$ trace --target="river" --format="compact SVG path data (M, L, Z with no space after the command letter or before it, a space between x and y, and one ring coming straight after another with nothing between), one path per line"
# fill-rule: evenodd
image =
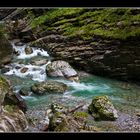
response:
M81 103L90 104L90 103L95 96L102 95L108 95L112 101L116 109L119 110L121 116L118 123L117 124L121 125L121 121L123 122L128 119L132 117L131 121L136 121L136 124L139 128L136 128L137 131L140 131L140 126L140 122L135 119L137 119L135 115L138 109L139 111L140 109L140 86L136 85L136 84L118 81L89 74L89 75L80 77L80 83L71 82L67 80L48 77L46 72L45 69L47 64L51 63L51 58L47 52L42 49L38 48L33 48L32 46L33 53L29 54L26 54L24 50L27 45L25 44L17 46L15 45L15 41L11 41L12 45L15 50L19 53L19 55L15 55L13 61L12 59L12 63L6 66L10 70L4 73L4 75L11 80L11 82L13 86L14 91L18 94L18 92L21 88L25 88L29 90L30 92L28 96L21 96L26 100L28 107L28 113L32 113L30 112L34 110L39 110L53 102L58 102L65 105L69 107L73 107ZM35 83L49 80L49 79L53 80L60 81L68 85L69 89L69 90L62 95L62 94L53 94L48 95L38 96L34 94L30 91L30 87ZM100 122L97 122L96 125L102 126L103 130L109 131L110 130L114 131L113 130L114 125L110 122L105 123L104 121ZM44 58L48 60L49 61L45 64L37 66L30 63L33 58L40 58L44 59ZM125 131L129 129L134 126L130 126L130 128L125 128L125 123L122 127L124 128L120 129ZM22 73L20 69L27 68L26 72ZM114 132L116 129L118 130L121 126L118 129L115 125ZM127 117L127 115L130 116L130 117ZM133 128L132 130L129 131L133 131Z

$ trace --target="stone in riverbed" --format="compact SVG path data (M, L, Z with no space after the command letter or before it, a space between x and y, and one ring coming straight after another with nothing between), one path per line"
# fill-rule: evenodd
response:
M22 46L26 44L22 42L21 42L17 42L16 41L15 46Z
M32 58L30 63L33 65L35 65L39 66L44 65L48 63L48 60L46 58L42 58L36 57L34 58Z
M23 73L27 72L29 70L27 69L29 68L25 67L21 69L20 72Z
M53 113L60 112L58 113L62 112L60 113L66 113L68 111L65 107L61 105L56 103L52 103L50 107L50 109L51 109Z
M48 76L53 77L64 77L72 81L78 82L79 80L79 78L77 72L69 65L70 64L64 61L58 60L59 61L54 61L46 66L46 71L48 75Z
M34 84L31 88L32 92L36 94L41 95L51 93L59 93L63 94L68 88L66 84L60 82L54 81L50 81L46 82L43 82Z
M21 90L20 88L19 94L23 96L28 96L29 94L29 92L27 88L22 88Z
M25 53L28 54L32 54L33 53L33 49L31 47L27 46L25 49Z
M10 69L9 67L5 68L7 67L1 69L1 73L5 73L11 70Z
M117 111L114 107L110 100L109 100L108 96L98 96L93 99L91 104L89 105L88 110L90 114L92 114L93 117L97 120L116 120L118 117Z

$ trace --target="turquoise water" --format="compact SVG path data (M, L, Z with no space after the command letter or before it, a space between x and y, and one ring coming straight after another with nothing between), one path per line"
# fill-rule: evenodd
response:
M35 66L30 64L30 62L31 58L36 57L40 57L45 58L48 60L50 57L47 52L38 48L32 48L34 52L30 55L25 54L24 48L28 45L20 46L16 46L12 42L13 48L14 48L20 52L20 55L15 57L13 61L10 66L10 71L7 75L5 74L6 77L10 79L11 83L13 86L14 91L18 93L19 90L23 87L27 88L30 92L29 96L25 97L23 97L26 101L28 105L29 108L40 106L45 106L53 102L58 102L64 104L68 106L73 106L77 105L82 102L87 103L89 104L95 96L104 95L108 95L114 104L116 108L120 110L127 111L133 111L140 108L140 86L130 83L123 82L112 79L109 79L93 75L91 75L84 77L80 77L80 83L76 83L72 82L62 79L54 79L47 77L46 70L46 66L47 64L40 66ZM49 80L49 79L59 81L64 83L68 85L69 89L66 93L62 94L52 94L48 95L38 96L34 94L30 91L30 88L34 83ZM22 74L20 70L25 67L29 68L27 72L23 73ZM15 66L21 67L19 68L21 69L16 69ZM23 61L20 63L18 62Z
M127 109L127 112L132 111L135 109L139 109L140 107L140 87L137 85L129 83L114 80L100 77L98 76L90 75L90 76L82 78L81 77L80 83L76 83L65 80L59 79L52 79L54 80L62 82L68 85L69 89L66 93L62 94L52 94L40 96L34 95L36 94L31 93L31 95L27 97L24 97L29 107L30 108L40 106L44 106L49 104L53 102L57 102L62 103L68 106L74 106L82 102L89 103L90 103L92 99L96 96L103 95L108 95L115 106L117 108L120 110L126 111ZM21 88L21 87L25 87L29 89L30 90L31 85L32 85L37 82L35 81L34 81L29 78L21 78L14 76L6 76L11 79L12 83L14 86L15 91Z

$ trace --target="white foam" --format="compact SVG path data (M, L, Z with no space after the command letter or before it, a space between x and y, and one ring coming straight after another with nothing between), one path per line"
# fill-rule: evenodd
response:
M62 82L69 86L70 87L71 87L76 91L87 91L91 92L99 90L97 91L100 92L107 90L107 91L111 88L109 86L104 84L100 85L96 85L92 83L84 83L80 82L82 83L73 82L65 80L55 80L61 82Z
M46 69L46 67L50 62L50 60L47 64L40 66L35 66L30 64L28 65L14 63L15 67L10 70L11 71L6 72L5 75L15 75L22 78L29 77L33 80L38 81L45 81L47 77L45 69ZM29 69L24 73L21 73L21 69L24 68L25 68L25 67ZM14 68L17 66L22 67L19 69Z
M9 69L12 69L4 74L6 75L15 75L22 78L29 77L33 80L41 82L46 80L47 77L46 72L46 67L50 62L51 64L50 60L48 63L41 66L39 66L28 64L27 65L23 64L13 63L11 68ZM19 46L15 46L14 42L11 42L12 45L15 50L19 52L19 56L16 57L16 59L22 59L31 58L37 56L39 52L39 55L48 57L49 56L47 52L42 49L38 48L33 48L32 46L33 52L34 53L27 55L25 52L25 47L27 47L27 45ZM21 72L22 67L23 68L28 68L28 70L24 73ZM21 68L20 69L16 69L17 66Z
M33 51L34 52L30 54L26 54L25 52L25 48L29 46L25 45L21 46L15 46L15 44L13 42L11 43L13 47L15 50L15 51L19 52L19 56L18 54L17 59L22 59L31 58L37 56L38 56L38 54L42 56L50 57L49 56L49 54L47 53L48 52L40 48L37 48L31 47Z

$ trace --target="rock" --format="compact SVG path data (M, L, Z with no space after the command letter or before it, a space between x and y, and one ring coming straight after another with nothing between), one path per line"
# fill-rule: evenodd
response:
M33 49L31 47L27 46L25 49L25 53L28 54L32 54L33 53Z
M90 104L88 108L90 114L91 113L95 119L100 120L116 120L118 117L117 111L114 107L110 100L109 100L108 96L98 96L93 99L91 104Z
M9 42L4 36L0 36L0 67L2 67L2 66L11 62L13 53L13 49L11 44Z
M51 107L52 112L54 113L58 112L65 113L68 111L65 107L61 105L56 103L52 103L50 109Z
M0 108L3 103L6 95L6 93L7 95L10 89L10 87L9 83L4 77L0 76Z
M8 92L10 93L6 94L4 101L4 105L15 105L25 113L27 110L27 105L25 101L20 95L21 94L16 94L12 92Z
M117 25L119 28L123 28L124 26L124 21L119 21L118 23L117 21Z
M65 114L59 113L58 112L56 113L52 116L49 118L50 122L48 128L49 131L59 132L63 132L64 131L68 132L68 130L69 130L67 121L66 116Z
M20 96L19 94L15 94L12 90L10 83L10 82L3 77L0 76L0 107L3 105L15 105L23 111L25 112L27 110L27 106L24 99L20 97Z
M46 58L42 58L37 57L33 58L32 58L30 63L33 65L35 65L39 66L47 64L48 60Z
M21 42L17 42L16 41L15 46L22 46L26 44L22 42Z
M29 94L28 90L29 89L24 88L20 89L19 94L23 96L28 96Z
M0 115L0 132L22 132L28 129L28 123L26 118L23 112L19 109L14 106L11 106L7 105L5 106L4 107L3 111Z
M11 70L9 69L11 68L6 67L1 69L1 73L5 73Z
M23 112L25 108L23 109L26 105L22 98L20 98L13 93L12 90L11 86L9 81L3 77L0 76L0 111L1 109L0 116L0 132L21 132L27 129L28 127L28 123L25 116ZM23 111L21 109L22 107Z
M49 127L49 119L47 115L44 119L39 122L39 130L42 131L47 131Z
M21 69L20 72L23 73L27 72L29 70L27 69L29 68L25 67Z
M13 52L17 57L18 55L19 57L20 53L18 50L14 49Z
M65 92L68 88L67 85L64 84L64 83L53 81L49 81L47 82L43 82L34 84L31 88L31 89L33 92L34 93L40 95L51 93L61 93L61 94Z
M15 69L20 69L21 67L20 66L16 66Z
M24 64L24 61L22 60L17 63L19 64Z
M47 71L48 76L53 77L64 77L73 81L77 81L75 82L79 81L79 78L77 72L69 65L70 64L64 61L59 60L57 61L53 61L52 63L48 64L46 68L46 73Z

